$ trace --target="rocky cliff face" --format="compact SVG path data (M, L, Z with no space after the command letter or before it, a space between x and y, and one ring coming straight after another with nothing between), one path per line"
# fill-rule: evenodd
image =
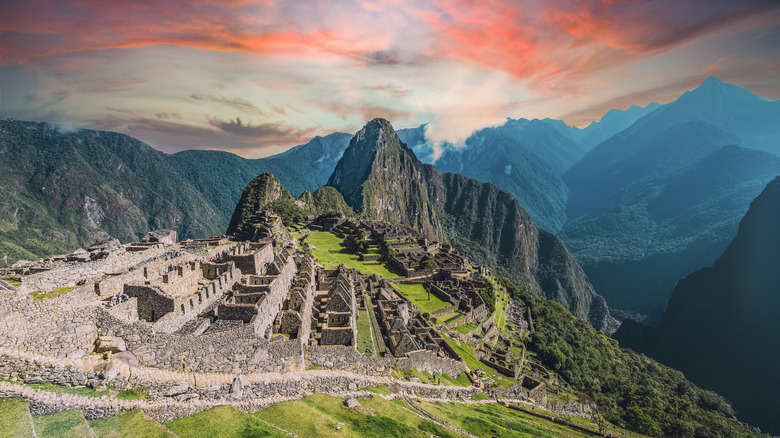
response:
M340 191L350 206L367 217L410 226L430 237L448 241L475 261L486 264L499 273L564 305L577 316L588 320L599 328L607 328L612 322L604 299L596 294L583 272L558 238L538 228L515 198L493 186L457 174L443 173L432 166L420 163L409 148L400 141L387 120L377 119L370 121L353 139L328 182Z
M780 423L776 414L776 397L780 387L780 377L775 370L780 358L780 262L780 176L768 184L764 191L754 200L740 224L737 236L711 267L699 270L679 282L673 292L659 327L649 327L627 320L615 335L621 344L647 354L682 371L694 382L706 388L714 389L732 401L741 418L772 434L780 433Z
M374 119L355 135L328 181L328 185L336 187L343 195L347 203L366 218L402 224L416 229L431 238L442 239L441 225L436 212L430 204L426 185L423 179L422 171L423 165L406 145L401 142L390 123L383 119Z
M245 188L239 201L236 206L226 233L240 240L252 240L255 235L255 229L265 221L257 216L257 212L268 209L280 216L285 224L295 223L310 215L326 215L353 216L354 212L346 203L340 193L334 187L324 186L312 193L305 191L297 200L282 186L281 181L269 172L264 172L252 180Z
M281 197L292 198L288 191L283 187L279 179L269 172L265 172L252 180L245 188L233 214L227 230L227 235L236 235L248 230L248 225L255 216L256 212L263 209L267 205Z

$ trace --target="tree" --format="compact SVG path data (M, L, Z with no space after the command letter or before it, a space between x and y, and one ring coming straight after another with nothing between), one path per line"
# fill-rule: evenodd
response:
M422 261L420 265L422 269L427 270L434 270L438 268L438 265L436 261L431 259L427 259L423 261Z

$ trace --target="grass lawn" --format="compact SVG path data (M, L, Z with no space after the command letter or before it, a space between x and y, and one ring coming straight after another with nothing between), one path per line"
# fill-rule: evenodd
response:
M29 293L33 298L36 301L48 298L52 298L66 293L78 287L79 286L74 286L70 287L64 287L55 289L47 292L37 291L33 291Z
M367 315L369 319L369 324L371 325L373 334L373 341L375 349L375 355L382 356L382 357L386 354L387 350L385 343L380 330L379 325L373 310L373 305L369 294L365 294L365 299L367 310Z
M0 438L7 438L16 437L21 438L32 437L32 426L31 428L29 413L26 401L19 399L2 399L0 402Z
M140 411L126 411L118 413L115 417L106 418L90 421L89 424L95 433L100 438L170 438L174 436L163 427L154 421L146 418Z
M357 332L358 340L358 352L365 353L369 349L375 353L372 354L376 355L377 348L374 346L372 334L370 328L370 321L368 313L365 309L358 311L358 319L357 324L358 334Z
M349 268L353 268L367 274L377 274L387 278L397 278L400 276L389 271L384 265L369 261L359 261L357 255L343 252L342 239L328 232L312 231L307 237L306 235L304 242L316 246L312 251L312 256L320 263L328 269L333 269L342 264Z
M455 436L449 431L421 418L399 404L376 397L370 398L362 397L358 399L362 406L372 408L373 412L365 408L348 409L343 404L343 399L320 394L314 394L298 400L277 404L256 413L254 415L302 437L429 437L433 434L443 437ZM337 423L343 423L339 431Z
M467 365L469 369L473 371L478 368L485 368L486 366L480 361L475 358L474 355L477 352L467 344L462 342L459 346L455 341L451 339L444 334L442 334L443 339L463 358Z
M417 305L421 312L426 312L431 313L438 310L451 306L451 304L440 299L433 294L430 294L430 299L428 298L428 294L422 284L404 284L392 283L393 287Z
M12 287L17 288L22 285L20 281L8 278L3 278L6 282L12 286Z
M464 360L471 371L481 368L499 384L503 387L509 387L516 383L513 379L507 378L491 367L475 358L476 350L464 342L461 342L459 346L455 341L449 338L446 334L442 334L443 339L458 352L458 353Z
M455 330L463 334L467 334L474 330L477 326L471 323L468 323L455 327Z
M471 405L452 403L435 403L419 402L421 407L438 418L442 419L455 426L468 431L476 435L485 437L500 436L512 436L548 438L563 437L590 437L582 432L577 432L566 427L495 404L479 405ZM494 428L497 433L493 432Z
M446 324L457 321L465 316L461 313L456 312L452 312L446 314L439 317L437 317L439 324Z
M220 438L233 438L262 437L287 437L284 433L231 406L220 406L194 415L167 423L166 426L174 433L181 438L197 438L201 437Z
M37 389L55 393L65 393L91 397L100 397L109 394L108 389L105 391L99 392L92 388L83 387L77 388L47 383L42 383L38 384L26 384L26 386ZM17 383L16 381L11 383Z
M439 376L443 384L446 384L454 386L459 386L468 387L473 385L465 373L461 373L454 379L449 376L450 375L443 374Z
M40 438L45 438L49 437L56 438L81 438L93 436L81 411L79 410L70 410L41 416L34 416L33 420L36 436Z

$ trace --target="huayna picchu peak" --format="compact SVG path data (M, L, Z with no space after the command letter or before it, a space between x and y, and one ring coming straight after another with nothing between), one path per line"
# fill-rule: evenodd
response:
M562 304L577 316L586 319L599 328L608 329L614 324L604 299L597 295L579 266L558 238L538 228L518 202L510 195L489 184L455 174L442 173L433 166L421 163L410 148L400 141L388 120L374 119L354 136L328 182L341 192L349 205L365 217L411 227L427 237L447 241L476 261L487 265L518 283Z

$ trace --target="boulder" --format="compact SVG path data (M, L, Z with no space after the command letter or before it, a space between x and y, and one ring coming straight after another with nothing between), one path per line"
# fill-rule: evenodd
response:
M349 397L344 401L344 405L349 408L353 408L361 406L357 399L354 397Z
M128 367L133 368L137 367L139 365L139 361L133 353L129 351L124 351L114 355L113 357L121 362L125 363Z
M238 375L233 381L230 388L230 393L233 399L240 399L243 395L243 391L245 384L245 379L243 375Z
M189 389L189 385L186 383L180 383L175 386L169 389L164 395L167 397L171 397L186 393Z
M95 371L99 372L103 379L104 384L113 380L117 376L118 372L116 365L112 362L106 362L97 365L94 367Z
M125 342L122 338L113 336L102 336L98 338L97 343L96 352L100 353L107 352L117 353L126 351L127 350Z

